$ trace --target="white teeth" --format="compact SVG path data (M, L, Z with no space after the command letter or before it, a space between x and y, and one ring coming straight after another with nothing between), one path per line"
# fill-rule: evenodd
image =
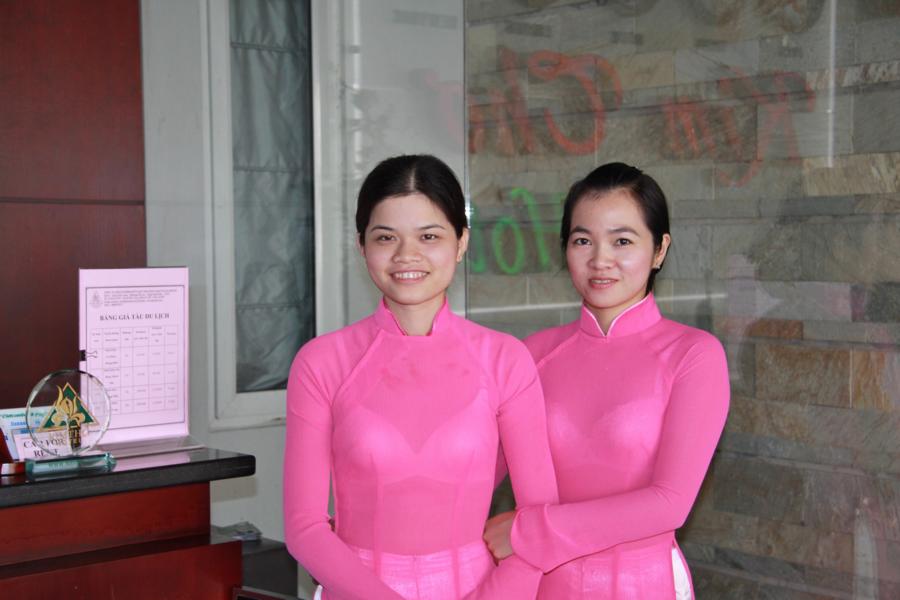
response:
M614 281L615 280L607 279L591 279L590 282L594 284L604 284L613 283Z
M425 276L427 273L420 271L410 271L408 272L403 272L393 273L392 277L396 279L410 280L415 279L419 279Z

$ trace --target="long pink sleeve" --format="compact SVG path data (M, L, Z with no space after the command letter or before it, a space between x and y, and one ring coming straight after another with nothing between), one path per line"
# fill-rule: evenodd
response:
M337 598L370 598L374 600L402 600L401 596L382 582L332 530L329 522L328 505L332 445L331 440L332 420L330 403L301 352L292 368L288 386L288 401L284 472L284 503L286 542L289 552L327 589Z
M521 506L555 504L558 500L554 473L547 441L546 419L540 384L535 370L534 380L512 398L501 405L498 420L503 453L517 503ZM525 600L535 597L542 574L540 570L528 564L518 556L511 556L500 563L480 585L476 590L466 596L466 600Z
M554 472L546 436L546 415L535 364L522 344L513 338L478 326L441 309L430 336L404 336L383 303L374 316L336 332L314 339L297 354L289 378L284 500L286 541L289 550L324 587L327 600L415 599L524 600L535 596L541 572L518 558L495 568L480 538L491 498L498 445L502 440L513 474L514 487L521 503L557 502ZM335 498L335 529L330 528L327 510L330 478Z
M701 485L724 424L729 400L729 381L724 353L718 341L707 333L661 319L651 296L615 321L605 336L588 312L579 323L545 332L525 341L538 361L547 403L551 444L563 504L527 507L518 512L511 535L515 554L546 572L576 558L602 552L621 544L640 543L650 537L665 536L672 547L671 533L684 523Z

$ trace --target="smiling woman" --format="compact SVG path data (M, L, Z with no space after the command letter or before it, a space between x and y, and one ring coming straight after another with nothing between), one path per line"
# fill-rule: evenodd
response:
M374 284L384 296L374 315L307 343L296 356L289 376L284 501L286 542L290 551L324 587L323 598L379 600L529 599L535 596L541 572L517 558L496 567L481 537L492 494L499 443L503 445L517 499L523 504L543 504L557 500L541 390L534 365L524 345L513 337L486 329L451 313L445 295L469 238L462 191L454 175L444 163L431 156L400 156L383 161L369 175L361 187L356 218L359 248ZM335 514L333 531L328 516L329 475L334 484Z
M670 244L668 211L664 194L653 179L636 168L618 162L600 166L571 187L566 199L560 235L572 282L583 301L581 317L573 323L540 331L524 341L535 358L546 398L549 437L562 504L548 507L529 507L493 518L484 533L496 558L515 556L548 573L540 586L540 599L687 600L693 597L688 570L673 535L688 516L723 427L729 401L728 371L722 346L711 334L662 318L652 295L653 277L661 267Z
M439 205L423 194L417 192L384 199L373 210L370 223L362 235L360 250L365 259L368 271L374 283L384 295L385 303L398 320L406 333L416 335L428 334L434 316L444 301L445 292L452 280L456 265L462 260L468 241L468 227L458 236Z

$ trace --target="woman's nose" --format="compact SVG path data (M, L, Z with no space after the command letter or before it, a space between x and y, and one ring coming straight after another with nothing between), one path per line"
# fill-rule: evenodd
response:
M602 244L599 244L595 246L589 261L589 265L591 268L600 269L608 267L612 264L613 260L611 251Z
M401 240L397 246L396 251L393 257L394 262L410 262L419 260L421 256L417 243L412 240Z

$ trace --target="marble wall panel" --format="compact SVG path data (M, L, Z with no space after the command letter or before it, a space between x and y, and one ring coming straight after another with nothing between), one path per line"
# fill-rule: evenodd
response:
M900 323L900 282L883 281L867 285L853 286L853 321L863 321L887 323Z
M684 540L683 550L690 564L700 563L703 567L727 570L741 574L748 579L764 579L768 585L782 593L790 594L802 589L800 593L825 594L817 597L826 597L830 599L853 592L853 583L848 573L826 569L811 567L798 562L757 555L720 547L700 546ZM776 597L795 597L790 595Z
M675 52L675 78L678 83L685 83L729 79L738 76L755 76L760 70L760 44L757 39L680 49Z
M714 167L707 165L685 164L644 164L639 167L656 180L666 195L670 212L670 218L675 220L706 215L707 214L693 210L690 202L705 201L713 200L715 195L715 172Z
M754 201L762 198L773 199L795 198L806 195L803 188L804 182L803 174L794 161L788 160L767 160L754 162L717 163L717 182L716 195L719 200L733 202L737 211L742 211L740 204L749 201Z
M838 216L842 217L854 215L860 213L860 204L857 196L826 196L824 197L768 198L762 198L759 202L759 216L766 218L773 218L778 219L829 216Z
M857 89L854 93L853 130L853 147L855 152L862 153L900 152L900 90L895 86L890 88ZM876 114L879 118L871 118Z
M805 74L808 88L819 91L824 90L864 86L881 83L888 83L900 80L900 61L891 60L883 62L869 63L809 72Z
M860 535L860 528L865 528L873 538L894 541L900 540L900 523L898 519L898 503L900 499L900 483L895 479L868 476L857 473L838 470L808 469L804 477L805 485L802 519L804 523L817 529Z
M758 398L798 403L830 406L849 407L851 398L850 383L851 366L849 350L796 345L778 344L762 342L756 344L756 392Z
M795 32L785 32L781 35L760 39L760 69L768 71L807 71L851 64L855 62L854 52L857 39L857 26L855 20L855 5L851 2L837 2L834 23L831 22L829 7L827 1L823 10L813 27ZM823 3L807 3L811 6L815 5L822 6Z
M735 577L734 573L729 571L723 572L713 569L702 567L697 568L692 566L691 571L694 591L698 598L727 598L737 600L754 600L758 598L759 586L757 582L746 579Z
M900 423L900 414L890 413L778 401L769 401L733 393L726 433L742 434L763 440L754 446L760 451L790 451L783 457L813 463L857 467L869 473L879 473L885 462L873 456L878 454L892 462L900 451L900 440L896 434ZM777 447L765 440L786 440L808 450L806 455L799 454L788 446ZM849 449L852 453L838 452L828 455L819 452L826 449L835 450Z
M611 62L618 74L620 83L623 90L630 90L636 88L654 88L666 86L671 86L675 84L674 67L674 54L670 52L652 52L630 55L624 55L612 58Z
M495 72L500 69L497 52L498 41L497 36L497 29L495 23L477 23L469 21L467 25L466 32L465 64L467 83L467 91L470 91L469 79L474 75Z
M745 338L767 338L800 340L804 338L804 322L796 320L770 319L756 319L749 317L739 317L720 315L714 315L713 326L715 334L739 341Z
M596 153L598 164L617 161L640 166L652 162L661 162L668 149L660 142L666 138L667 125L665 117L661 110L655 109L645 110L625 110L607 114L604 130L605 136Z
M900 412L900 352L851 350L851 405L855 408Z
M698 103L690 98L680 97L677 102L667 101L660 107L665 117L665 128L658 139L663 140L664 157L671 160L695 160L702 159L729 162L756 159L758 145L757 130L758 126L757 105L755 101L745 102L728 101L712 103Z
M780 122L781 126L772 128L763 113L757 118L761 128L757 135L758 140L766 140L766 147L758 149L765 158L793 158L845 154L859 150L855 145L857 135L854 120L855 110L854 101L858 99L848 93L831 96L826 92L819 92L810 102L815 104L811 110L806 106L795 107L791 112L789 126L786 121ZM759 109L761 113L772 110L770 105L762 105Z
M811 527L776 521L761 521L756 531L761 551L763 555L801 563L815 567L845 571L852 571L853 559L853 535L849 534L817 530Z
M793 223L780 224L769 221L759 221L751 223L731 224L721 223L714 227L712 237L712 264L714 277L727 278L734 276L735 256L752 266L752 276L758 279L789 281L800 278L802 271L801 259L804 251L803 244L797 241L801 234L800 226Z
M760 519L754 516L712 510L703 512L703 518L692 518L679 532L680 538L695 544L702 544L738 550L751 554L760 554L758 530L760 526Z
M761 281L742 279L728 281L726 307L728 316L747 316L772 319L801 320L816 320L846 322L851 320L852 313L851 288L850 284L811 282L786 283L777 281Z
M623 55L627 56L641 52L642 38L636 34L633 16L628 14L627 3L610 3L582 2L560 11L560 25L558 50L570 54L592 53L607 58Z
M825 465L843 468L852 468L863 465L870 470L879 470L883 460L860 459L859 454L851 449L828 446L811 446L801 442L786 439L732 431L728 430L720 443L720 449L727 451L779 460L784 460L810 464Z
M465 0L466 19L470 22L477 22L483 20L531 14L541 10L554 9L568 5L583 3L583 0Z
M803 184L803 191L806 196L844 195L849 194L876 194L897 193L900 188L900 153L880 153L878 154L860 154L836 157L832 161L827 157L804 159L802 164Z
M645 50L692 48L696 46L706 46L743 39L754 39L765 32L774 33L778 30L768 26L753 9L751 3L726 2L695 2L688 0L670 0L640 3L649 8L637 13L635 30Z
M804 472L794 467L776 464L754 457L720 456L708 477L712 478L714 490L714 506L715 510L753 516L787 522L802 523L802 503L795 501L804 496Z
M900 218L892 216L857 219L829 220L822 222L811 222L804 225L802 263L803 267L801 278L806 280L879 284L883 282L900 281L900 261L896 260L900 253Z
M859 23L857 28L856 51L856 63L872 63L897 59L900 54L900 37L897 33L900 29L900 16L895 15L891 18L880 18L868 19ZM865 4L876 4L874 3L862 3Z
M900 213L900 194L886 194L882 195L865 195L856 197L855 211L859 214L893 214Z
M816 321L804 321L803 339L814 341L854 342L857 343L892 348L896 348L900 342L900 323L844 323Z
M667 254L663 268L667 278L680 279L702 279L709 278L712 273L712 231L710 226L684 224L676 222L671 228L672 243Z

